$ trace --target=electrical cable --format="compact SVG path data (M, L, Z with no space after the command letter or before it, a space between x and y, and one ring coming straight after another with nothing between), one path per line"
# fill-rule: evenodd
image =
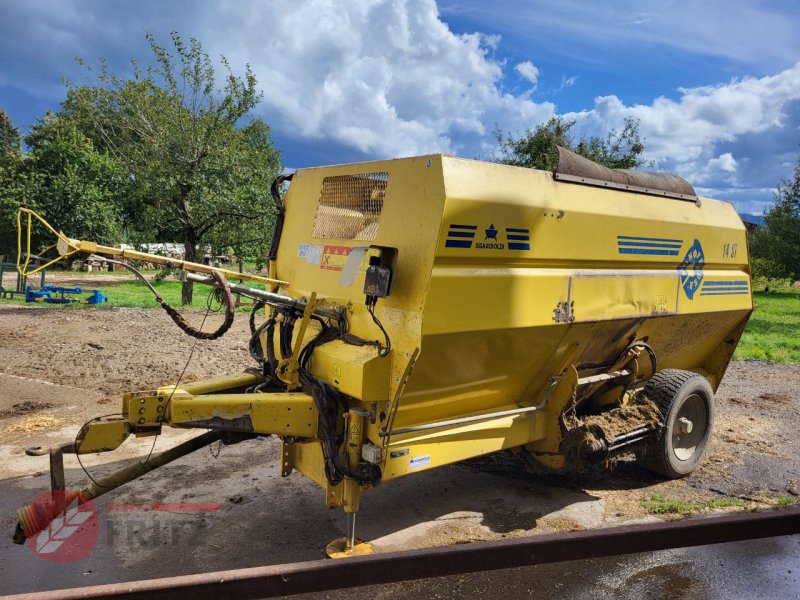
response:
M318 411L321 434L321 444L325 463L324 468L326 479L333 485L338 484L344 477L348 477L360 483L375 483L381 479L382 473L378 465L366 465L364 470L354 470L345 461L338 451L341 444L336 434L340 407L350 409L342 393L312 375L307 366L316 347L342 337L341 329L326 324L321 318L314 317L321 325L321 331L303 347L298 358L298 375L304 390L312 396Z
M375 314L374 309L375 303L368 305L368 310L374 322L379 328L383 334L385 339L385 345L383 346L378 345L379 352L379 356L384 357L388 355L391 350L391 342L388 334L380 321Z
M84 465L78 453L78 438L80 435L81 431L91 423L97 420L115 416L124 416L124 413L113 413L94 417L83 424L83 426L79 429L74 441L75 454L79 464L84 473L93 484L98 487L108 487L100 484L93 478Z
M93 254L90 258L122 266L136 275L150 290L154 295L158 303L182 331L195 338L211 340L219 338L227 332L233 324L235 309L235 302L229 286L224 276L213 270L211 274L219 286L218 291L222 296L226 310L225 319L217 330L209 333L205 333L188 325L179 312L167 303L150 282L134 267L124 262ZM211 300L207 299L207 309L211 311Z
M171 391L164 408L164 416L166 417L172 398L182 379L190 363L196 348L198 341L202 338L195 337L187 360L178 378ZM152 456L157 440L160 434L160 429L155 435L149 452L143 464L147 464ZM206 311L198 330L201 331L208 316L211 311L210 306ZM208 294L210 295L213 293L213 289Z

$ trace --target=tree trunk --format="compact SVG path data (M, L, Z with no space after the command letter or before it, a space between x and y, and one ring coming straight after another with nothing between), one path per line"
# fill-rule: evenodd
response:
M196 234L193 228L185 228L184 233L185 240L184 243L185 253L184 260L191 262L197 262L196 257ZM186 306L192 304L193 294L193 283L189 281L184 281L182 285L182 305Z

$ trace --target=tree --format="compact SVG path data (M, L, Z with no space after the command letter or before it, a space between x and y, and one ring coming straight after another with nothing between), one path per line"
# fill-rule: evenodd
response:
M0 108L0 153L4 156L0 156L0 160L8 160L8 154L20 155L21 150L20 135L18 130L14 126L12 121L4 109Z
M28 175L27 184L29 196L35 198L42 216L73 237L106 243L117 243L123 235L119 206L131 187L131 182L117 161L106 152L97 151L91 140L78 131L76 124L61 114L49 114L35 124L24 140L29 150L25 160L24 170Z
M222 192L228 195L224 203L226 208L215 213L219 219L218 226L209 231L208 239L211 246L222 250L230 247L240 259L254 260L258 263L264 261L269 249L274 222L274 204L269 192L271 183L280 171L281 161L279 152L272 146L270 127L260 119L255 119L235 132L235 139L228 145L228 152L219 158L219 170L228 174L229 180Z
M0 255L5 255L11 261L17 250L16 213L18 207L25 206L35 209L39 208L32 190L37 177L25 169L24 161L22 155L11 155L0 161Z
M133 75L127 78L111 73L103 60L95 85L76 86L70 83L63 111L121 162L137 188L124 209L126 222L134 234L151 241L179 236L184 245L186 260L196 261L199 246L212 240L238 239L244 233L267 235L263 230L256 232L253 224L270 218L272 208L267 201L270 180L280 172L280 155L272 147L267 126L257 118L240 130L236 124L258 104L261 95L256 91L256 80L247 64L242 77L235 76L224 56L220 59L226 72L224 89L217 91L215 70L210 59L196 39L190 37L188 46L177 33L172 33L174 56L147 35L156 64L143 70L132 60ZM192 283L184 283L182 297L183 304L191 304Z
M17 249L16 220L16 209L23 204L33 204L29 187L29 176L23 169L24 164L19 133L4 109L0 109L0 255L13 255Z
M800 279L800 155L798 159L792 180L783 180L775 192L775 205L765 213L766 226L755 231L751 236L751 251L754 274L774 278L790 278L794 280Z
M497 128L495 135L501 157L498 162L517 166L554 171L558 161L557 145L574 151L580 155L611 168L620 169L628 169L651 165L641 157L644 150L644 142L639 135L639 121L626 117L622 131L612 130L604 137L581 138L575 146L570 131L577 121L569 121L557 116L531 130L527 129L521 136L517 137L510 133L505 134Z
M22 206L33 209L70 236L107 243L117 242L122 235L119 202L127 193L132 184L117 161L106 153L96 150L91 141L77 130L76 125L62 115L50 113L34 125L25 139L28 151L0 164L0 238L2 242L1 252L11 254L16 250L16 209ZM39 227L32 229L32 246L37 248L53 243L52 236Z

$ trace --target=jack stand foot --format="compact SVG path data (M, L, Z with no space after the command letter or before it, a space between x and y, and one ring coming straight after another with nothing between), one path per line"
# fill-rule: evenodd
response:
M347 537L342 537L334 540L327 545L326 550L326 555L330 558L334 559L351 557L356 556L364 556L371 555L373 551L371 544L357 538L354 545L348 549L347 544Z
M355 522L356 512L347 513L347 536L336 539L327 545L326 549L326 553L329 558L344 558L354 556L361 556L372 555L372 545L355 537Z

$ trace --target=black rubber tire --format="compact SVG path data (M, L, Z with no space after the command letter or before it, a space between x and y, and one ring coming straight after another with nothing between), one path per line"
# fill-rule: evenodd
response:
M714 405L713 390L705 378L693 372L674 369L665 369L655 374L647 383L643 391L643 395L655 402L663 418L664 424L657 434L647 445L641 458L644 466L654 472L668 478L675 479L683 477L694 471L702 458L709 443L714 421ZM676 454L674 442L675 425L682 408L688 400L694 408L705 407L705 430L692 448L679 448L679 452L692 454L683 459Z

